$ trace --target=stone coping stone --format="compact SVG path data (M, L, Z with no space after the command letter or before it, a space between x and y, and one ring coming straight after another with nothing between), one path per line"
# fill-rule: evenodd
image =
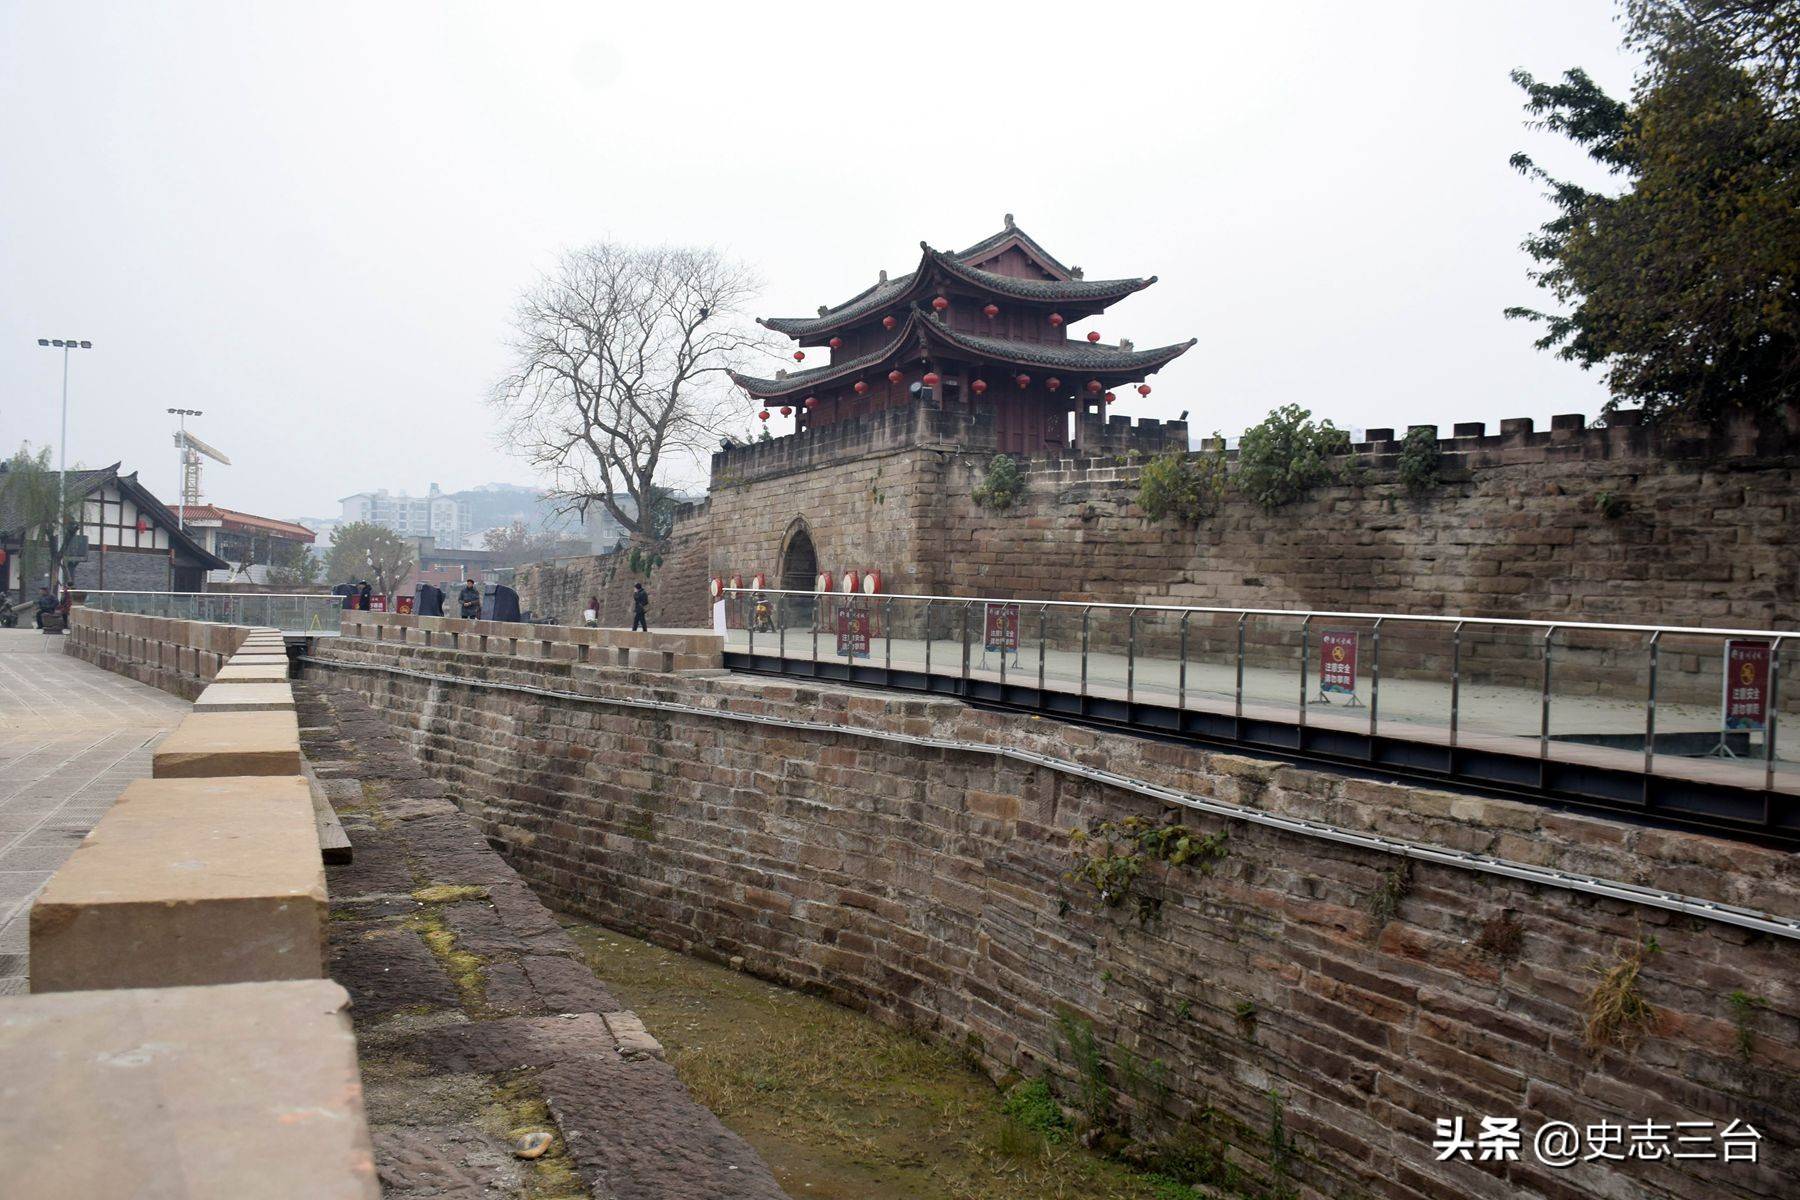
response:
M229 657L224 665L230 666L275 667L285 671L290 663L289 656L284 652L259 653L240 650Z
M32 992L195 985L322 977L328 900L308 781L297 776L134 780L33 902L30 918L29 979Z
M380 1197L345 989L329 980L101 991L0 999L0 1165L0 1195L23 1197L130 1197L146 1200L373 1200Z
M299 776L302 772L297 720L293 712L249 712L197 713L188 716L154 751L151 774L156 778L196 778L222 776Z
M193 712L197 714L228 712L294 711L294 698L291 683L240 683L227 681L209 684L194 702Z
M220 666L215 676L219 680L229 682L283 682L290 676L286 665L268 664L242 665L228 662Z

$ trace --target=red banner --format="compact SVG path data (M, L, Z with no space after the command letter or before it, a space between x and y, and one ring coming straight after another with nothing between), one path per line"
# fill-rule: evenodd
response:
M1771 647L1770 643L1732 640L1726 643L1725 652L1723 701L1723 725L1727 731L1761 731L1766 729L1770 697Z
M848 657L868 658L870 654L870 611L866 604L845 601L836 606L837 655Z
M984 650L989 652L996 651L1017 650L1019 646L1020 605L1016 604L985 604L984 609Z
M387 597L383 594L372 594L370 598L370 611L387 612Z
M1356 691L1357 661L1359 634L1354 631L1323 631L1320 636L1320 664L1319 689L1321 693L1332 692L1354 696Z
M395 612L402 614L410 614L414 612L415 597L402 596L397 598Z

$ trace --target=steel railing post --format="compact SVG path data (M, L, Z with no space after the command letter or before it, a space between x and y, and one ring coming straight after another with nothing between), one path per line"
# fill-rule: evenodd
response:
M1091 605L1084 607L1082 614L1080 677L1080 696L1084 703L1088 693L1088 661ZM1083 708L1085 712L1085 702Z
M1454 768L1453 752L1457 746L1459 722L1460 688L1460 667L1461 633L1464 623L1458 620L1453 629L1453 644L1451 682L1451 695L1449 737L1449 747L1452 752L1450 766Z
M1768 706L1764 732L1765 790L1773 794L1774 786L1777 718L1779 703L1778 696L1779 666L1781 647L1784 638L1776 637L1771 645L1768 687Z
M1541 719L1540 736L1540 762L1547 761L1551 724L1551 691L1553 648L1553 639L1557 626L1553 624L1546 629L1543 639L1542 648Z
M1128 614L1128 651L1127 674L1127 720L1130 720L1130 711L1135 699L1135 657L1136 623L1138 609L1133 607Z
M1298 725L1304 731L1307 721L1307 690L1310 649L1310 625L1313 615L1309 613L1302 619L1300 667L1300 683L1298 703Z
M1372 628L1371 674L1371 688L1369 720L1369 736L1372 742L1377 732L1377 715L1379 699L1381 630L1383 618L1376 618Z
M778 656L785 671L785 634L789 615L787 611L788 601L785 592L778 600L775 607L775 614L777 623L778 643Z
M1646 725L1644 767L1646 795L1649 785L1648 776L1652 775L1654 755L1655 720L1659 642L1662 630L1658 630L1651 636L1648 646L1648 679L1646 705Z
M1241 722L1243 713L1245 659L1245 647L1247 612L1241 612L1238 619L1237 633L1235 704L1235 719Z
M827 607L822 601L824 592L815 592L813 619L811 623L811 674L816 677L818 673L819 655L818 647L820 627L828 612Z
M1000 675L1001 698L1004 702L1007 679L1007 668L1005 647L1002 640L1001 654L999 659ZM1018 638L1017 621L1014 621L1015 655L1017 652L1017 642ZM983 660L985 663L986 651L986 623L984 614L984 653ZM1006 623L1002 619L1002 628Z
M1048 603L1040 604L1039 619L1039 634L1038 703L1042 706L1046 680L1047 640L1046 636Z
M967 696L970 673L970 628L969 615L974 601L970 600L964 604L961 611L961 676L963 687L963 693Z
M891 652L892 648L892 599L883 600L884 658L884 671L891 676L892 664Z
M1186 690L1189 624L1191 611L1183 611L1180 628L1178 680L1178 713L1185 712L1185 694Z
M934 600L927 600L922 617L922 631L925 645L924 672L926 679L926 691L931 691L930 679L931 675L932 641L930 622L930 616Z
M755 645L755 623L754 608L753 606L751 619L747 622L748 652L749 657L754 659Z

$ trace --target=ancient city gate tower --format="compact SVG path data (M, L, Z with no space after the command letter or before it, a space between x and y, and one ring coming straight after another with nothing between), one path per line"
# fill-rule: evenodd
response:
M795 433L820 429L872 413L910 406L983 409L992 414L995 449L1012 454L1038 454L1070 445L1070 413L1102 413L1118 388L1135 384L1148 395L1144 379L1186 351L1194 341L1140 351L1129 342L1104 343L1097 332L1072 340L1068 324L1104 312L1110 305L1155 283L1155 277L1085 280L1079 268L1066 267L1015 225L1009 213L1002 230L957 253L943 253L921 242L921 258L914 271L890 280L884 271L876 284L835 307L820 306L816 318L763 318L760 323L807 348L827 348L829 361L823 366L780 372L772 379L732 375L751 396L793 417ZM804 362L805 348L793 354Z

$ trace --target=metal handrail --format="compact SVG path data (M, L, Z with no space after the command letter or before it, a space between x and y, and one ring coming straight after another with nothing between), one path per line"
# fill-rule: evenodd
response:
M1642 625L1575 621L1565 618L1547 620L1325 610L1135 604L1031 599L1023 602L1044 606L1080 609L1138 610L1142 612L1207 613L1228 616L1262 616L1288 618L1316 617L1347 620L1378 620L1450 625L1470 625L1540 629L1553 625L1565 629L1618 632L1684 634L1751 638L1800 637L1800 630L1763 630L1739 628ZM993 604L1022 603L1019 598L942 596L883 592L877 595L890 600L948 601ZM785 589L725 588L725 592L814 596L822 593Z

